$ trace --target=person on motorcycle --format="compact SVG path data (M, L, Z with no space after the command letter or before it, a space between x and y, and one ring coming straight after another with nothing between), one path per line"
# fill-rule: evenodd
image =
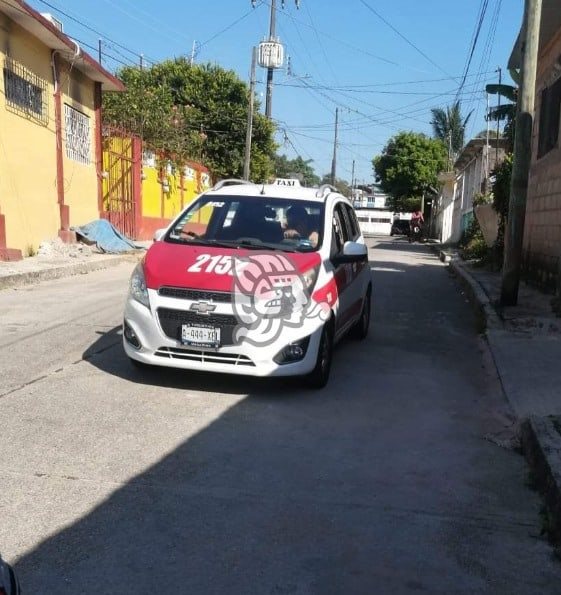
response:
M424 217L422 212L418 209L412 213L410 224L410 239L420 239L422 236L422 230L424 222ZM418 229L418 231L415 230Z

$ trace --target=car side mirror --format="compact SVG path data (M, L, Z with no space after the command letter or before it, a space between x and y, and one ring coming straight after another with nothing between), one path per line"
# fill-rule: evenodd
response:
M153 241L156 242L161 241L165 234L167 230L166 228L162 228L157 230L156 230L153 237Z
M332 263L337 266L341 264L368 261L368 250L366 245L361 243L350 241L346 241L342 251L338 254L332 257Z

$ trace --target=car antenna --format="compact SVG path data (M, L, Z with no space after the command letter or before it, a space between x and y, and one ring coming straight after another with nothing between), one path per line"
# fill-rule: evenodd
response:
M265 183L263 183L262 188L260 192L261 195L265 195Z

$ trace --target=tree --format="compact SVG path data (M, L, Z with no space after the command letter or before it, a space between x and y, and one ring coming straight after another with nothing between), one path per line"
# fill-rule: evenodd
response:
M151 148L163 151L179 162L191 159L203 162L216 178L233 177L242 177L249 96L249 87L232 72L215 65L192 65L184 57L162 62L143 70L133 67L124 67L117 73L128 89L123 93L104 93L104 122L116 124L140 135ZM264 181L271 175L276 147L273 136L275 126L266 118L256 111L253 124L251 178L257 181Z
M389 140L381 154L373 158L373 163L376 180L381 183L382 188L389 196L389 205L395 212L408 212L420 206L423 196L438 187L438 173L446 169L447 155L447 150L442 141L430 138L423 134L412 132L400 132Z
M464 119L461 114L461 105L459 100L446 108L447 109L437 108L431 109L432 117L431 123L433 130L434 137L444 142L446 146L451 148L451 159L459 154L464 145L465 137L465 130L472 113L471 111Z
M314 170L310 164L313 160L304 160L299 156L294 159L289 159L284 155L276 155L274 167L276 177L283 178L287 178L298 177L303 185L310 187L317 186L321 179L316 175Z

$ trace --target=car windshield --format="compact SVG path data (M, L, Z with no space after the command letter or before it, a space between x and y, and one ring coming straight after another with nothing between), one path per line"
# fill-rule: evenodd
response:
M203 245L210 245L256 249L272 249L303 252L315 251L320 248L323 238L324 207L322 203L297 199L239 196L213 196L203 195L185 210L174 223L166 237L166 241Z

